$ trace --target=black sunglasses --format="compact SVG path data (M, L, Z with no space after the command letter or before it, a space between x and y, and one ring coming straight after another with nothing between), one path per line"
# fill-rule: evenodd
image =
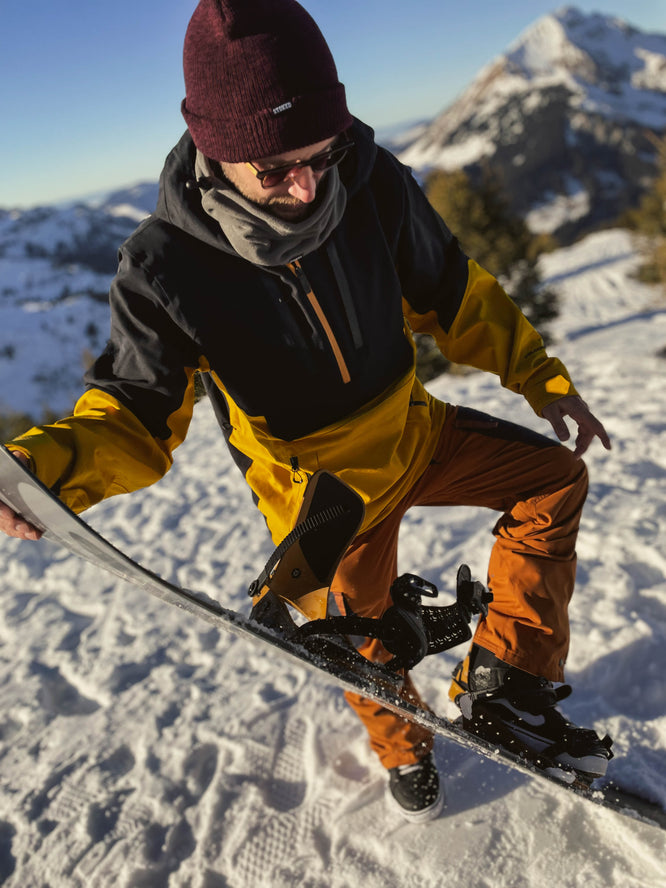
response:
M348 152L355 144L352 140L330 148L323 152L305 160L283 165L266 170L259 170L250 162L246 162L246 166L251 169L254 174L260 181L263 188L272 188L284 182L292 171L305 167L309 167L316 173L323 172L337 165L344 159Z

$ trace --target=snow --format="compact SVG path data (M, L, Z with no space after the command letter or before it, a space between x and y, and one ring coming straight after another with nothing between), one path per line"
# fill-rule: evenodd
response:
M632 75L632 85L638 89L645 89L666 92L666 64L663 53L658 53L652 52L646 49L638 49L635 54L644 61L644 69L635 71Z
M575 69L585 65L588 61L583 50L573 44L569 38L566 27L559 17L547 15L538 20L528 31L527 35L519 39L514 48L509 50L509 59L529 76L552 73L558 67Z
M101 351L108 337L109 319L107 296L112 275L108 272L96 271L82 264L88 254L106 259L105 265L113 270L118 246L147 214L142 208L123 204L110 204L103 210L79 204L62 207L47 206L25 211L0 211L0 413L20 413L41 416L47 407L54 415L68 415L81 389L81 375L95 355ZM82 263L66 261L67 256L81 256Z
M111 215L123 218L131 219L138 224L146 218L146 212L128 203L113 206L109 211Z
M438 145L422 145L418 141L401 155L402 161L418 170L431 167L448 171L454 171L493 155L495 148L491 141L482 135L473 135L461 143L453 143L443 147Z
M594 13L584 14L574 8L565 7L552 14L543 16L521 34L507 50L484 66L467 89L417 138L400 153L400 160L418 170L435 167L450 170L492 157L507 137L521 132L507 125L507 114L516 113L521 123L540 105L551 100L553 95L567 94L571 118L578 112L620 124L646 127L659 133L666 124L666 104L664 94L666 79L666 35L640 32L618 19Z
M510 69L517 67L527 81L555 76L577 95L576 103L588 111L637 123L655 129L664 128L664 102L666 35L641 32L632 28L621 20L598 14L584 14L574 8L568 7L541 18L523 34L507 52L506 59Z
M0 306L0 378L2 382L0 398L0 412L26 412L39 417L47 408L59 415L69 414L81 389L81 377L91 360L103 347L108 336L109 324L108 304L90 298L87 292L108 292L109 276L78 270L74 277L79 286L87 286L82 292L64 295L62 274L56 273L46 259L20 263L0 259L0 268L18 272L15 276L8 276L5 281L11 281L13 295L5 298Z
M666 835L651 826L596 808L438 739L435 754L443 774L449 804L439 819L423 827L404 823L384 804L384 773L367 748L363 730L335 687L238 639L234 639L44 542L26 544L2 537L3 607L0 616L0 882L10 888L158 888L343 888L362 884L366 888L541 888L545 884L575 888L665 888ZM666 475L665 362L654 354L666 344L666 304L656 291L633 280L637 258L628 233L609 230L544 258L544 277L561 294L562 312L554 327L555 352L565 360L584 397L606 424L615 445L609 454L595 443L588 456L592 485L580 535L578 586L571 609L573 647L567 671L575 694L561 705L570 717L616 737L611 774L620 782L666 805L666 510L663 493ZM97 505L86 517L113 542L162 576L245 611L247 587L271 552L264 525L222 443L207 403L202 401L170 475L152 488ZM402 525L400 570L418 572L450 594L457 565L464 560L483 579L492 538L493 514L476 510L414 509ZM520 398L502 390L490 375L445 376L431 385L438 395L546 430ZM447 693L450 672L463 651L458 648L422 663L415 669L417 683L434 709L450 714Z
M590 210L590 196L583 184L573 176L569 175L565 179L562 193L547 192L544 196L543 203L535 206L526 214L525 221L530 230L536 233L552 233L568 222L584 217Z

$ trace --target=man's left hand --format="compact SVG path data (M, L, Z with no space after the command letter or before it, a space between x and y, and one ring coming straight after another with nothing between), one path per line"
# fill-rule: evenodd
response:
M569 440L570 434L563 417L569 416L577 425L578 431L575 442L574 456L579 459L586 451L594 438L598 437L605 449L610 450L611 444L610 439L602 423L592 414L587 405L578 395L562 397L543 408L542 416L550 422L559 440L563 442Z

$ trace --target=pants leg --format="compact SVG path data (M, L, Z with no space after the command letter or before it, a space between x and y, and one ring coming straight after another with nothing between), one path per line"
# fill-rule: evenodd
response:
M344 614L347 601L357 615L368 617L380 617L391 604L390 587L397 574L397 552L399 528L404 511L401 504L386 519L374 528L358 537L352 544L338 568L331 588L339 608ZM404 719L373 701L353 692L345 692L345 697L368 731L370 745L386 768L417 762L432 749L433 737L429 730ZM391 656L377 639L366 639L358 650L372 662L386 662ZM406 675L402 695L414 702L423 705L409 675Z
M487 619L479 622L474 641L508 663L554 681L562 681L569 642L568 605L574 589L576 566L576 542L581 514L589 486L585 463L574 458L569 449L519 426L460 407L447 417L440 448L425 475L433 475L418 503L424 505L467 505L487 507L502 513L493 530L496 539L489 562L488 585L494 596Z
M390 604L389 586L397 574L397 546L400 523L407 509L414 505L469 505L489 508L502 513L494 528L496 541L491 554L488 581L494 596L488 618L479 622L474 641L511 664L556 681L562 681L569 640L567 609L575 581L575 544L581 512L587 491L586 467L564 447L519 426L464 408L449 408L437 451L428 469L409 494L384 521L356 539L338 569L332 589L342 609L346 598L355 612L365 616L380 616ZM430 734L356 694L346 697L368 729L372 746L386 767L417 761L432 746ZM379 642L367 640L360 650L367 657L381 662L389 657ZM418 699L415 688L409 681L405 692Z

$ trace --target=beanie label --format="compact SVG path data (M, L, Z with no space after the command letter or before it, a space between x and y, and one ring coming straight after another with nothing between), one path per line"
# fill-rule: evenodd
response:
M287 101L277 106L272 109L272 115L276 116L293 107L293 103L291 101Z

